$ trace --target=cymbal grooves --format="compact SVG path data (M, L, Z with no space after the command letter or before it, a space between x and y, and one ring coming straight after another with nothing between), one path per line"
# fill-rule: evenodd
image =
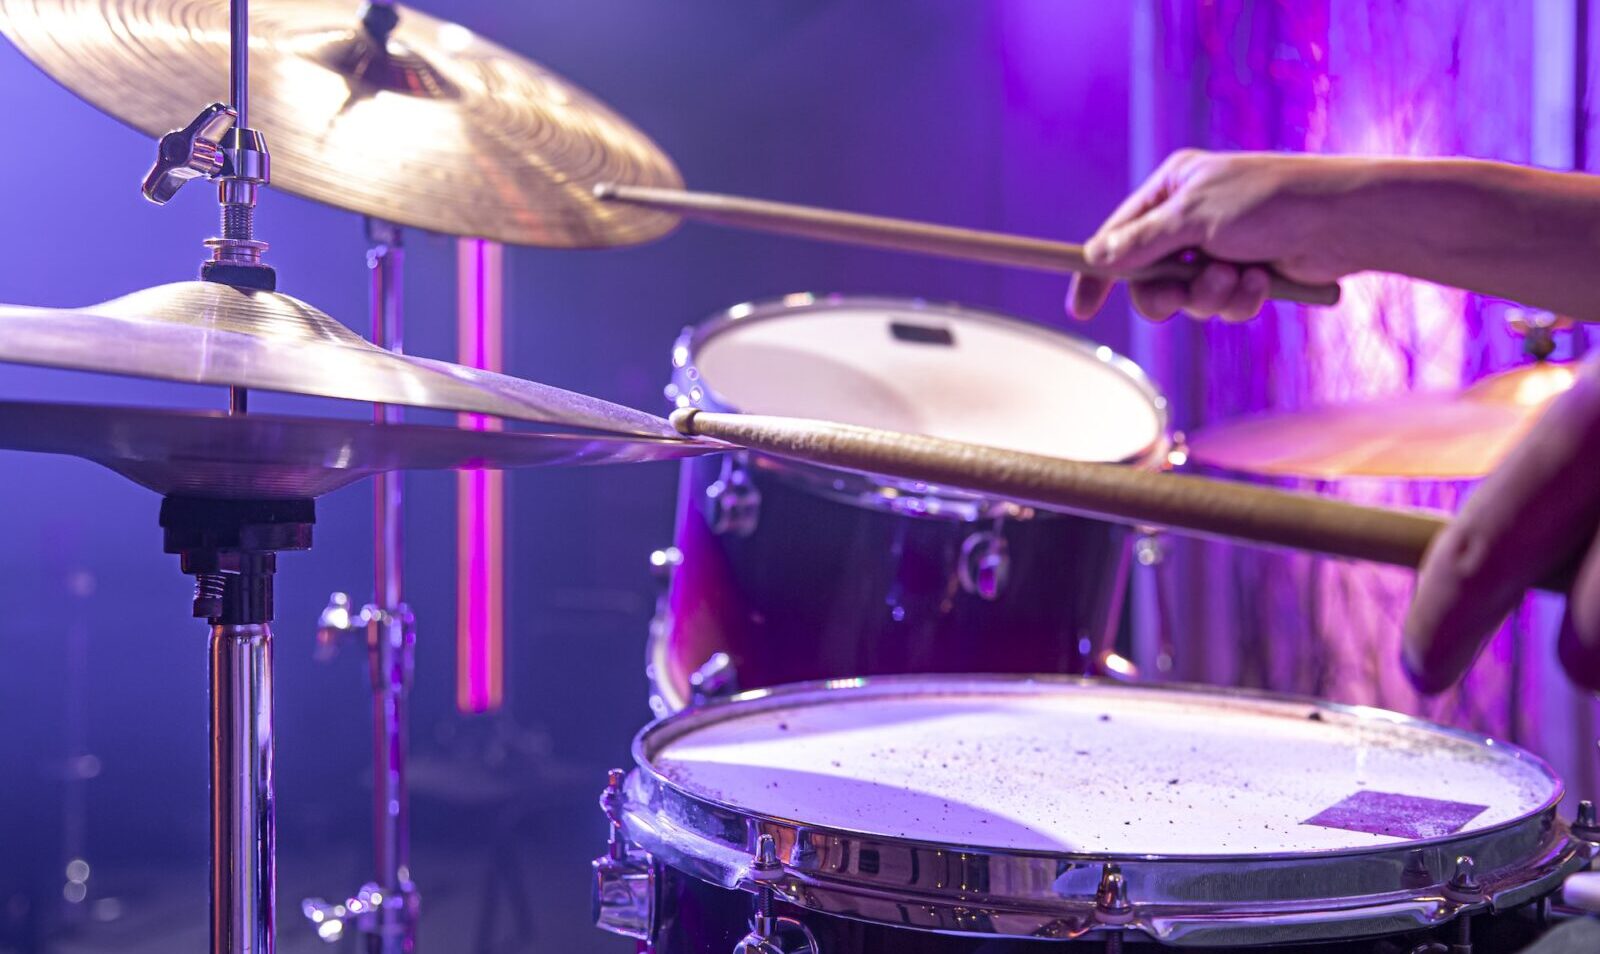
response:
M601 247L645 242L669 232L678 221L672 214L598 203L590 192L597 182L676 187L682 182L671 162L649 138L585 91L540 66L461 27L410 8L402 9L385 64L361 52L360 4L352 0L254 0L251 10L251 124L265 135L273 156L273 186L334 206L425 230L548 247ZM0 0L0 28L30 60L86 101L153 137L181 126L207 103L227 99L228 0Z

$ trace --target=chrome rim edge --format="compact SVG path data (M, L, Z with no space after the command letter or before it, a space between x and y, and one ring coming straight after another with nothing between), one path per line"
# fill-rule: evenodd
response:
M1156 413L1159 437L1144 449L1116 463L1140 469L1161 469L1172 446L1167 401L1146 372L1127 357L1076 335L1005 314L958 304L882 296L821 295L797 293L778 298L739 304L684 330L674 342L672 385L680 403L710 411L738 413L739 408L717 392L698 370L696 359L706 343L728 329L799 314L856 308L927 311L1006 328L1085 354L1107 365L1132 382ZM917 516L940 516L962 520L1031 515L1033 510L957 490L880 476L855 475L833 469L762 457L760 466L796 478L807 487L833 499L859 506L876 507ZM927 503L914 509L906 507L907 496Z
M1494 743L1503 754L1529 761L1553 782L1553 794L1542 806L1518 818L1470 833L1358 849L1252 855L1130 855L1025 851L979 846L942 845L806 825L801 821L760 815L682 789L653 769L650 756L661 745L697 727L757 708L823 703L840 692L886 694L914 685L948 691L1039 685L1105 687L1117 684L1082 677L996 675L947 677L898 676L817 682L752 691L659 720L637 734L633 749L638 768L627 778L624 814L629 838L662 863L723 888L754 890L748 871L752 848L763 833L775 837L786 870L777 892L793 904L828 915L916 930L1022 938L1068 938L1105 930L1137 930L1170 945L1217 946L1354 938L1436 926L1465 913L1512 908L1552 891L1590 856L1589 846L1570 837L1555 811L1562 794L1560 781L1542 760L1514 746ZM1395 713L1271 693L1179 685L1124 688L1287 703L1412 726L1482 743L1484 737ZM1118 868L1126 881L1131 912L1111 917L1096 907L1096 892L1108 864ZM1458 856L1475 858L1479 887L1464 893L1449 888Z

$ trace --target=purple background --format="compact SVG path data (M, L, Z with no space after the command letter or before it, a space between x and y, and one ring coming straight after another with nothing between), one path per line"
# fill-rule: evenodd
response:
M665 147L693 187L1074 239L1083 237L1167 151L1183 145L1485 155L1568 167L1588 149L1576 98L1575 3L1465 0L1314 2L1147 0L884 0L493 3L419 3L539 60L605 99ZM81 849L95 867L91 897L120 897L125 917L81 933L84 950L105 936L202 939L206 821L204 626L187 618L188 582L161 551L154 496L80 461L0 454L0 534L0 897L52 897L72 819L51 776L78 726L103 770L88 786ZM467 933L491 847L511 845L530 879L536 934L495 949L630 949L587 928L587 861L602 845L594 792L646 715L641 649L654 594L644 557L670 540L674 470L666 466L510 476L511 717L527 731L453 714L453 478L434 473L409 478L410 598L421 628L413 734L420 754L496 751L539 772L498 815L418 796L418 875L433 911L424 931L442 951ZM962 300L1062 326L1060 278L692 227L648 247L605 252L507 251L508 372L656 410L677 330L736 302L807 289ZM1523 613L1524 640L1500 640L1465 697L1422 707L1398 681L1392 646L1409 576L1183 544L1168 567L1178 595L1179 674L1417 709L1530 742L1557 761L1577 792L1592 793L1592 714L1569 693L1549 660L1549 606ZM0 301L76 305L193 275L215 210L199 188L160 210L136 194L152 144L66 94L4 43L0 50ZM1453 385L1519 360L1490 307L1463 296L1361 279L1337 315L1282 310L1247 328L1132 322L1121 299L1081 331L1140 360L1173 399L1177 425L1188 428L1246 410ZM278 779L284 948L306 939L295 910L300 886L331 894L352 890L366 871L368 717L364 663L353 654L326 666L311 661L312 626L330 588L368 596L369 488L360 484L321 502L315 551L283 558L278 587ZM258 216L284 289L364 329L366 279L357 217L273 193ZM408 249L408 348L434 357L453 353L454 242L411 234ZM0 367L0 396L216 406L217 392ZM1463 488L1329 487L1364 499L1453 503ZM1134 630L1141 647L1152 641L1151 585L1140 580ZM296 400L260 396L257 407L296 410Z

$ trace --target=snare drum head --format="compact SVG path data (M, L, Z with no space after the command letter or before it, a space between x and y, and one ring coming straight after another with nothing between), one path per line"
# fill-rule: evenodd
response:
M872 691L812 691L687 714L686 730L648 733L640 739L640 762L690 797L805 826L897 840L1008 851L1120 857L1277 856L1358 850L1466 836L1532 816L1559 798L1561 785L1547 767L1522 751L1386 712L1248 695L1090 683L963 679L888 680Z
M676 363L693 371L686 398L700 405L749 413L806 417L927 435L1083 461L1130 462L1149 456L1164 439L1164 402L1132 364L1104 348L1060 332L986 312L893 299L822 299L798 296L779 304L743 306L706 328L678 351Z

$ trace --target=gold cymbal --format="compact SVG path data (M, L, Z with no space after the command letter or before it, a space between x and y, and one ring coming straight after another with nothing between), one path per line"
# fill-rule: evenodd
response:
M1490 376L1459 392L1409 394L1390 399L1295 412L1258 415L1225 422L1192 434L1188 454L1193 461L1244 474L1324 480L1364 477L1427 480L1473 479L1487 474L1534 425L1552 399L1572 386L1576 372L1570 364L1539 363Z
M516 244L556 247L603 247L648 241L672 229L677 218L665 213L597 202L590 190L600 182L676 187L682 182L670 160L650 139L589 94L558 75L458 25L403 7L385 48L364 29L357 0L253 0L250 27L250 125L264 133L272 155L272 185L321 202L407 226ZM152 137L185 126L206 103L228 100L229 0L0 0L0 29L38 67L95 106Z
M311 499L373 474L394 470L439 469L502 469L667 460L723 450L722 445L679 438L501 431L257 414L231 416L225 413L56 403L0 401L0 449L71 455L92 460L158 493L224 498Z
M282 293L247 290L215 282L191 281L153 287L79 310L0 305L0 362L42 366L189 383L247 388L376 403L475 413L614 434L659 438L677 436L665 419L584 395L496 373L396 353L374 346L313 306Z

